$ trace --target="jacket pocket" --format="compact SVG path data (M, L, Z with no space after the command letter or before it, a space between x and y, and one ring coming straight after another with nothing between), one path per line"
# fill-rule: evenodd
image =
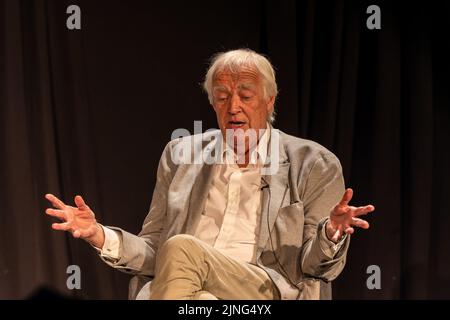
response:
M279 210L277 218L275 222L275 227L277 235L279 238L281 243L285 245L294 245L300 247L302 244L303 233L304 223L304 214L303 205L301 202L297 202L285 207L284 207Z

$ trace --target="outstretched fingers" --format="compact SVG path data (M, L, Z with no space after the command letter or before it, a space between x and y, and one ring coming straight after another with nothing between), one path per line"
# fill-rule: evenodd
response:
M89 208L84 201L84 200L80 195L76 195L74 199L75 203L78 208L78 209L83 210L88 210Z
M65 221L67 219L66 216L65 212L62 210L58 210L49 208L44 212L49 215Z
M63 201L62 201L52 194L47 194L46 193L45 198L50 201L55 208L62 209L62 210L65 209L66 206Z
M353 190L351 188L347 188L345 192L340 202L339 201L339 206L344 206L348 205L348 204L352 198L353 194Z
M357 207L353 212L353 216L357 216L366 215L366 214L375 210L375 207L372 205L366 205L368 206Z
M352 225L363 229L368 229L370 225L369 224L367 221L357 218L352 218Z
M65 223L54 223L53 222L52 227L54 230L67 231L71 230L71 227L69 223L67 222L63 222Z

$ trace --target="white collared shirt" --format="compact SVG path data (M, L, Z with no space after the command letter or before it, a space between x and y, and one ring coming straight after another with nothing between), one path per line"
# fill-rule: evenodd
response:
M194 236L227 255L239 260L252 263L256 263L256 256L261 210L260 206L261 196L261 167L267 156L267 146L270 136L270 128L269 125L261 137L257 146L251 151L250 158L255 160L242 169L237 164L237 157L233 150L224 142L225 147L222 153L223 164L215 164L213 170L213 177L203 213L195 231Z

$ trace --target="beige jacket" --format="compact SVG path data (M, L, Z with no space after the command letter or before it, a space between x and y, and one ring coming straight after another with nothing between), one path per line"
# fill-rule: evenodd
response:
M276 174L262 176L262 211L257 258L257 264L265 269L279 289L282 299L331 299L331 287L329 282L335 279L344 268L350 237L346 238L344 243L336 253L333 249L333 243L323 241L321 230L332 208L341 198L344 192L344 184L341 166L336 156L322 146L314 142L288 135L276 129L271 129L279 135L272 134L269 145L273 144L272 137L279 137L278 149L279 153L278 169ZM116 264L103 260L113 267L136 276L130 282L129 298L144 297L154 273L155 258L159 245L172 236L180 233L193 234L204 207L212 176L211 171L213 166L209 164L175 164L171 155L180 144L191 143L195 150L210 151L219 140L209 141L211 135L217 135L217 131L204 134L203 139L193 136L177 139L168 143L161 157L158 169L156 184L149 212L143 224L142 231L137 235L132 234L118 228L110 227L119 232L121 240L120 259Z

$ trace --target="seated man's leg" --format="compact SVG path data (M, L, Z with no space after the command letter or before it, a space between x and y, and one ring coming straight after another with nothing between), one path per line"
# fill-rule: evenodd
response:
M150 299L194 299L199 292L206 291L220 299L278 299L278 291L270 278L264 270L254 265L236 260L227 256L196 238L189 235L177 235L167 240L159 250L156 260L155 277L152 282L152 286Z

